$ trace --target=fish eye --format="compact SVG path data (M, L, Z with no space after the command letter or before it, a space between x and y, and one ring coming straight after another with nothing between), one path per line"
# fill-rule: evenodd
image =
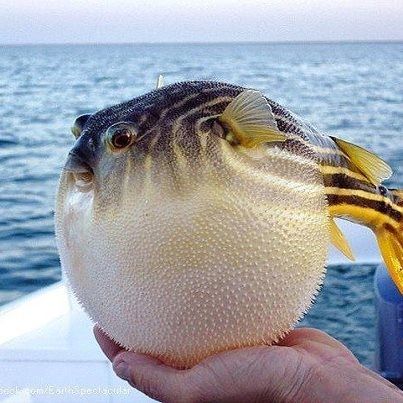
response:
M120 150L128 147L133 144L136 138L136 131L133 124L125 122L119 122L109 127L107 131L107 140L109 144L113 149Z
M379 192L382 196L386 196L388 194L388 190L385 186L381 185L379 185L378 188Z
M128 146L131 142L132 135L130 131L128 129L124 128L125 129L120 129L116 130L112 137L112 143L114 147L119 148L123 148Z

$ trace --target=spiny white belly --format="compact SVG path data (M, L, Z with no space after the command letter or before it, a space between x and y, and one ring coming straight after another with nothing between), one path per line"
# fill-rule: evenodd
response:
M119 207L105 212L94 207L94 193L76 193L62 179L59 191L56 215L57 238L62 265L76 295L90 316L115 340L124 346L137 351L151 354L176 367L190 367L209 355L219 351L243 346L271 343L288 331L308 308L323 278L328 242L326 207L323 186L316 170L288 153L272 149L265 155L263 164L259 155L236 154L228 148L227 160L206 171L203 177L186 173L189 189L176 197L161 183L129 184L119 202Z

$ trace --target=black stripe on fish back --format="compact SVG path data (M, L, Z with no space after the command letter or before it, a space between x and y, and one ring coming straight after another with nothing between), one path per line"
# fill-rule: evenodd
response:
M327 197L329 205L352 205L364 208L369 208L374 210L391 218L397 222L395 223L400 223L402 219L402 214L392 206L384 201L380 201L376 200L368 199L353 193L349 195L327 194Z
M314 145L319 157L320 164L329 166L347 168L354 172L359 172L357 168L353 165L349 159L340 149L330 136L314 133L309 133L308 135L311 143Z
M344 173L334 173L332 174L323 174L323 182L326 187L332 187L344 189L358 190L362 190L374 194L378 194L378 188L374 185L368 181L360 180L354 177L348 175Z
M342 167L347 168L355 172L359 172L356 168L350 161L341 151L337 145L330 136L322 134L316 129L286 109L269 100L269 103L274 105L272 108L275 115L278 127L282 132L291 134L297 137L296 141L298 141L298 136L301 140L301 143L307 142L312 145L313 151L316 156L315 160L322 165L328 165L336 167ZM297 146L293 148L294 152L305 155L306 145L299 150Z
M170 108L159 123L159 129L161 134L156 142L153 143L151 152L163 153L168 161L172 156L172 149L173 145L178 148L184 158L190 161L196 162L201 150L200 130L206 129L212 124L212 120L201 126L197 133L196 126L200 119L211 116L221 114L225 109L232 97L236 96L231 90L231 95L225 96L218 96L214 90L207 92L203 92L179 105L178 107L173 106L172 111ZM154 136L150 133L150 137Z
M205 81L190 81L171 84L130 100L104 109L93 114L88 121L91 133L95 134L112 124L118 121L133 121L137 123L141 119L143 123L141 129L146 130L158 122L161 111L168 109L174 104L193 94L200 94L211 91L221 95L227 93L238 93L245 89L231 84Z

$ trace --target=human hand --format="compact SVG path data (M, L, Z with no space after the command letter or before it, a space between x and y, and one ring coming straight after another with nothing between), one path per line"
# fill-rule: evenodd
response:
M105 335L99 327L95 326L94 333L100 347L113 364L114 370L118 376L128 381L130 385L138 389L152 398L168 402L349 402L377 402L384 401L403 402L403 393L395 386L373 372L363 367L349 350L342 344L325 333L315 329L303 328L294 330L278 344L273 346L259 346L223 352L207 358L193 368L186 370L178 370L164 364L159 360L146 355L127 351L118 346Z

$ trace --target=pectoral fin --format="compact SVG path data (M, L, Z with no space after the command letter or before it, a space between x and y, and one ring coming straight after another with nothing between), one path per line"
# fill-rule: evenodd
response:
M332 137L340 149L348 156L351 161L363 175L375 185L379 185L384 180L389 178L392 174L392 170L388 164L376 155L356 145L340 139Z
M227 107L218 119L230 130L226 139L232 143L241 145L250 148L266 142L281 142L286 140L286 136L278 129L271 107L264 96L259 91L247 90L239 94Z
M335 222L333 218L331 218L329 223L330 227L330 231L331 239L332 244L338 249L348 258L353 261L355 260L351 249L348 243L343 234Z

